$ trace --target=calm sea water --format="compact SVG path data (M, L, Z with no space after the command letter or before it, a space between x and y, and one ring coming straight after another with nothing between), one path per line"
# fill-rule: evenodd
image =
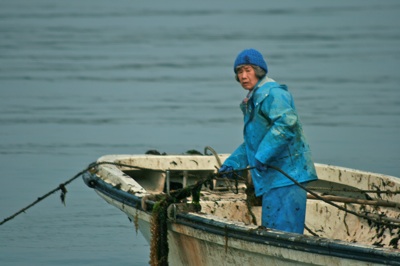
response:
M400 132L400 20L400 1L393 1L246 1L203 1L196 3L185 1L106 1L2 0L0 7L0 220L4 219L68 179L101 156L107 154L143 153L150 148L169 153L181 153L191 149L202 150L208 144L221 153L232 152L242 140L242 116L238 106L245 93L234 80L232 65L237 52L251 46L262 51L268 62L271 77L289 86L293 94L316 162L332 164L400 176L399 136ZM123 213L103 201L79 179L68 186L66 206L61 204L58 193L0 227L0 265L148 265L149 246Z

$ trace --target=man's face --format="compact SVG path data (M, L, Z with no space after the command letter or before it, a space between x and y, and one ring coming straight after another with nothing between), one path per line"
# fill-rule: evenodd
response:
M252 66L250 65L245 65L243 66L237 70L237 76L242 87L246 90L252 90L255 86L257 83L259 79L257 78L254 70Z

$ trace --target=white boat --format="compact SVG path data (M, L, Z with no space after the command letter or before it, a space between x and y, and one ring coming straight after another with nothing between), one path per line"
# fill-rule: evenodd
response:
M396 177L323 164L316 164L319 180L311 183L307 187L311 192L308 196L306 218L304 234L295 234L261 227L261 207L253 203L249 207L246 194L246 185L241 183L236 187L234 182L219 179L210 181L215 175L219 166L229 155L110 155L99 158L90 171L83 176L85 183L92 188L107 202L123 211L151 245L151 264L156 265L326 265L400 265L400 179ZM199 206L190 195L182 195L186 188L192 188L201 183L206 179L209 185L201 185ZM154 213L154 217L160 218L152 220L153 206L168 206L165 218L159 208ZM166 199L166 195L174 195L176 202L159 203Z

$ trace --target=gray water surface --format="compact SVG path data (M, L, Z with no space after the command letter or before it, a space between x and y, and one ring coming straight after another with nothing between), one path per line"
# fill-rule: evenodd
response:
M399 138L400 132L400 35L399 26L400 2L392 0L382 1L246 1L204 1L193 3L176 0L166 2L142 1L106 1L2 0L0 6L0 218L4 219L73 176L99 157L106 154L143 153L151 148L170 153L182 153L191 149L202 151L207 144L220 153L231 153L242 141L242 116L238 106L245 93L233 78L233 60L242 49L252 47L260 50L267 59L270 77L288 86L293 95L316 162L337 165L398 176L400 172ZM61 203L58 193L0 227L0 265L147 265L149 260L149 246L123 213L103 201L79 179L69 185L65 208Z

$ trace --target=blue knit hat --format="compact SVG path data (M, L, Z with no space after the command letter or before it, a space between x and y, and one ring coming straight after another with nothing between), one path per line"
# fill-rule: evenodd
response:
M268 70L267 65L261 53L258 51L254 49L245 49L238 55L234 63L234 71L236 74L236 70L237 66L241 65L250 64L255 65L260 67L268 73Z

